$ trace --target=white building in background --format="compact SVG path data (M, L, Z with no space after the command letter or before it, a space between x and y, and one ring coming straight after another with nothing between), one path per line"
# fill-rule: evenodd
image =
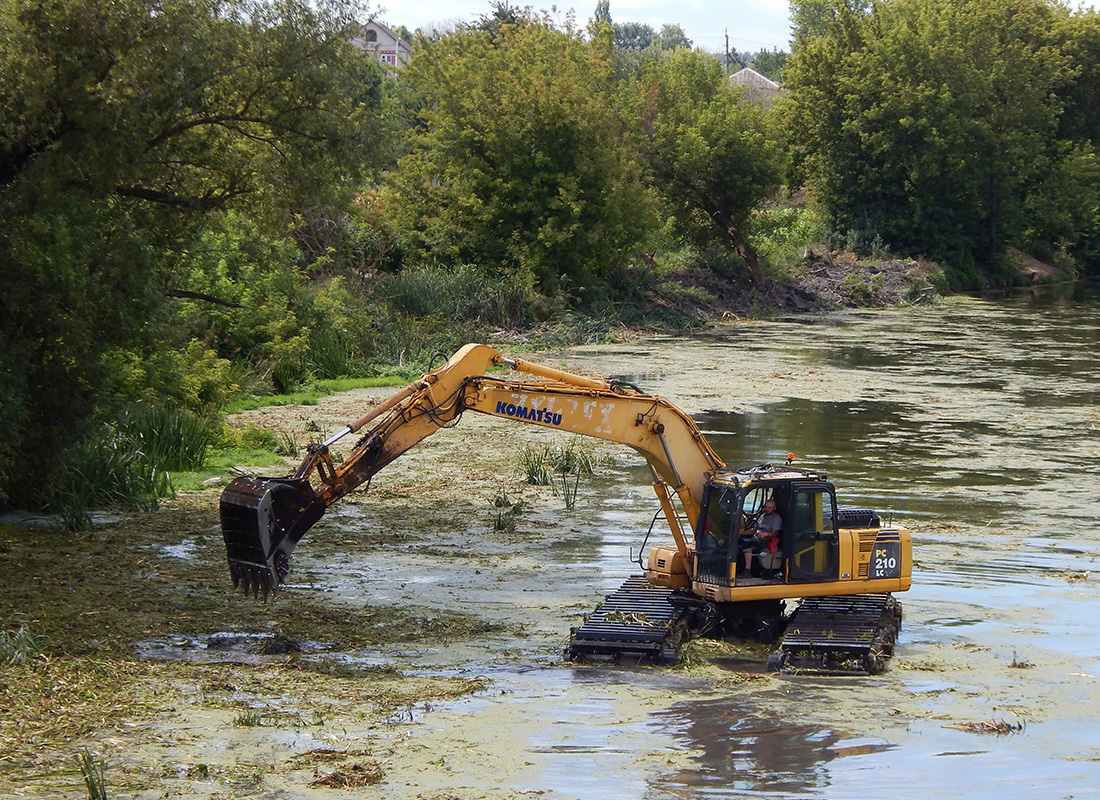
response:
M766 109L771 107L784 92L781 85L750 68L744 68L730 76L729 80L731 84L743 87L743 93L745 98L762 104Z
M354 40L356 45L365 50L373 52L381 62L395 69L402 67L412 57L412 49L409 43L385 25L376 21L371 21L365 25L361 37Z

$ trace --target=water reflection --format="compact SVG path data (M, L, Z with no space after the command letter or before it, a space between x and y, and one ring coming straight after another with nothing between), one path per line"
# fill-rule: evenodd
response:
M962 296L932 307L793 318L764 326L713 331L697 338L653 340L649 348L611 349L607 355L629 355L638 370L622 376L662 393L662 353L694 349L711 372L746 375L745 355L751 362L741 409L724 403L695 417L711 444L731 467L782 460L788 452L796 453L796 465L824 470L834 479L842 503L875 508L891 522L1029 527L1037 517L1044 521L1039 536L1056 539L1090 533L1082 554L1100 554L1100 540L1092 536L1099 500L1086 481L1065 480L1067 470L1088 475L1100 470L1100 298L1096 288L1077 286L1046 293L1021 294L993 302ZM798 380L819 371L843 375L852 396L826 398L798 391ZM769 376L791 375L791 392L781 385L766 398L753 395L752 375ZM649 476L641 469L613 490L645 485ZM630 519L614 537L620 546L629 535Z
M840 502L853 505L868 505L883 512L914 519L955 519L973 513L972 498L961 502L956 495L969 488L1009 484L1032 486L1038 481L1036 470L1027 467L979 466L986 441L999 435L996 425L978 420L959 424L923 422L920 407L884 401L826 402L792 399L770 405L765 411L731 412L707 412L696 417L703 430L736 435L712 438L712 444L727 463L736 466L783 460L788 451L796 453L796 463L824 471L836 479ZM935 463L936 469L921 468Z
M874 507L914 526L917 564L913 590L903 599L907 609L899 659L880 687L818 689L790 680L770 698L748 694L739 699L679 703L652 717L652 724L696 753L691 764L650 781L649 797L794 797L863 798L872 786L891 786L893 796L958 796L960 769L985 793L1008 799L1042 796L1099 796L1092 719L1067 705L1097 696L1096 619L1080 609L1092 607L1100 564L1100 496L1095 478L1100 466L1100 292L1076 289L1054 294L1016 295L1006 299L953 298L936 307L784 320L722 338L721 331L688 343L713 373L744 376L743 403L711 400L713 410L695 417L726 463L741 466L797 455L796 464L829 472L844 503ZM1027 735L980 741L943 727L950 721L1003 716L1027 718ZM898 702L909 720L891 730L883 711ZM1028 654L1042 669L1009 670L1017 652ZM922 770L933 757L944 767ZM940 676L939 658L951 663Z
M839 758L880 753L894 749L895 744L854 737L841 731L791 722L764 711L746 699L726 701L696 701L680 703L655 715L652 722L682 742L689 743L696 753L696 765L662 777L650 784L661 796L682 795L687 788L691 796L723 797L753 795L772 797L792 797L826 794L831 782L829 764Z
M1065 288L1063 294L1015 297L995 303L956 297L937 307L835 315L830 326L811 319L800 325L775 324L753 340L753 358L763 364L780 365L792 373L792 390L801 376L822 369L849 375L852 398L824 400L796 396L737 413L708 412L697 417L704 430L734 434L711 438L727 464L741 465L780 459L788 452L796 453L799 464L831 472L846 503L874 506L912 520L1012 524L1038 512L1058 519L1051 529L1090 529L1097 514L1097 498L1079 482L1062 480L1066 468L1093 474L1100 466L1100 305L1096 288Z

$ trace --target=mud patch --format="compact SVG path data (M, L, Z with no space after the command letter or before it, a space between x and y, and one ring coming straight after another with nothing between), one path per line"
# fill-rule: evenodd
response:
M290 639L286 636L270 633L220 632L193 636L172 635L155 639L142 640L135 643L135 648L139 657L146 659L179 660L209 663L260 663L264 661L307 653L316 653L331 650L334 645Z
M800 287L818 298L827 306L858 307L883 307L894 306L904 301L915 302L930 300L937 295L930 282L940 269L934 263L921 260L897 260L863 261L850 252L808 251L796 282Z

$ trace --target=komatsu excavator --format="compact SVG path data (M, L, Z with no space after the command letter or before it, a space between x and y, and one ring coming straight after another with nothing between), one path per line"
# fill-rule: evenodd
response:
M622 381L581 376L504 355L491 345L467 344L439 368L429 372L323 442L309 446L308 455L294 474L286 477L237 477L224 489L219 506L233 585L266 596L288 579L291 552L311 526L333 505L419 442L468 411L622 443L641 453L652 469L656 497L675 544L651 547L644 575L631 577L573 632L565 656L577 660L675 662L681 643L691 636L741 634L772 642L784 635L768 665L783 671L878 673L891 653L900 626L901 609L890 594L911 587L911 538L906 529L883 527L873 510L838 508L833 484L820 472L771 463L738 470L727 468L690 417L669 402ZM783 522L776 546L746 557L747 532L770 499ZM365 431L343 463L334 463L329 449L343 437ZM511 379L487 373L494 367L507 367L521 376Z

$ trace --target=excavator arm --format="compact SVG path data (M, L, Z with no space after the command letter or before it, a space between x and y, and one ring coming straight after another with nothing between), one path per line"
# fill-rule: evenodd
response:
M465 410L622 443L642 453L654 473L654 487L680 554L686 557L688 549L672 499L676 497L690 521L697 518L707 475L724 466L690 417L665 400L622 382L581 376L518 359L507 358L492 346L468 343L439 368L426 374L322 443L310 446L308 455L293 475L285 477L239 477L230 483L221 496L221 520L233 582L254 593L273 591L287 578L290 554L307 530L322 517L326 509L432 433L457 420ZM342 438L366 430L344 462L335 465L328 449ZM485 374L494 366L505 366L525 376L512 381Z

